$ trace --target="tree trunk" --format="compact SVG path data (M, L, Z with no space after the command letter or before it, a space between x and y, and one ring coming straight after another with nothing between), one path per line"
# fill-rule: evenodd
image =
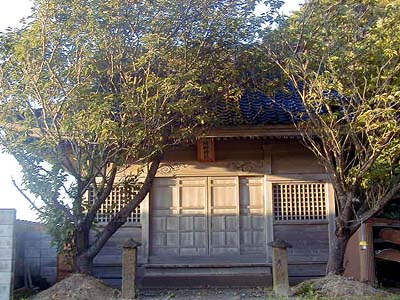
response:
M76 238L75 240L76 244L76 249L77 253L74 259L74 268L76 272L86 274L91 274L92 270L93 258L86 254L89 247L89 239L90 229L83 225L79 230L77 230L75 234Z
M76 243L77 255L74 261L75 263L75 271L86 274L91 274L92 270L93 262L94 257L98 254L108 240L126 221L126 219L129 215L143 200L149 192L151 188L160 163L162 156L161 154L154 158L141 188L135 196L134 199L118 212L106 226L102 228L100 233L92 244L89 244L89 240L90 226L85 223L82 227L76 234Z
M329 257L326 274L327 273L342 274L344 271L344 258L347 244L350 237L350 236L346 234L341 236L336 236L334 247L330 253L329 252Z
M84 253L80 255L78 255L75 259L75 270L76 272L85 274L90 275L92 272L93 262L93 258L89 257Z
M332 273L340 275L344 272L344 258L347 244L353 232L349 226L349 220L352 220L352 201L354 197L352 192L350 191L344 194L342 193L337 193L338 195L339 202L343 204L343 209L336 218L336 226L334 246L329 253L329 257L326 272L327 274Z

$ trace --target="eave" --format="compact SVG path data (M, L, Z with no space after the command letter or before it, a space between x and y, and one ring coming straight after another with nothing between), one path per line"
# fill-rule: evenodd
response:
M223 127L217 128L213 128L199 135L199 137L221 139L249 138L260 139L300 139L301 135L299 131L291 124L286 124L284 125L271 125L249 126Z

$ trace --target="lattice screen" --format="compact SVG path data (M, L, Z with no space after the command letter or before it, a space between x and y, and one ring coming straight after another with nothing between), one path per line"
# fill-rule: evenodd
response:
M321 183L293 183L283 184L273 184L274 219L277 221L282 221L321 220L326 220L326 203L325 184Z
M115 186L111 192L109 196L104 202L98 211L96 215L96 221L101 224L102 223L108 223L115 214L129 202L128 195L133 198L133 194L131 188L123 186ZM128 224L140 223L140 206L138 206L131 214L127 219ZM94 201L93 196L93 190L90 194L90 199L92 202Z

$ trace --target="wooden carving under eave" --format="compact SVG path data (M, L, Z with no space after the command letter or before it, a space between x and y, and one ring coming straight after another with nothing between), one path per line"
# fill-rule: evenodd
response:
M213 138L198 138L197 141L197 160L200 162L215 162L215 143Z

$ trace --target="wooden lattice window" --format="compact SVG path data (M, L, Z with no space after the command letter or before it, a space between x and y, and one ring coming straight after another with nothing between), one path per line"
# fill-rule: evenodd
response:
M274 220L279 221L319 221L327 219L326 208L326 200L325 183L278 183L273 185Z
M121 186L115 186L112 190L110 194L97 212L96 217L96 221L101 224L108 223L114 215L124 207L131 199L135 193L131 187ZM127 224L135 224L140 223L140 205L130 214L127 219ZM90 192L90 199L92 203L94 200L93 195L93 191Z

